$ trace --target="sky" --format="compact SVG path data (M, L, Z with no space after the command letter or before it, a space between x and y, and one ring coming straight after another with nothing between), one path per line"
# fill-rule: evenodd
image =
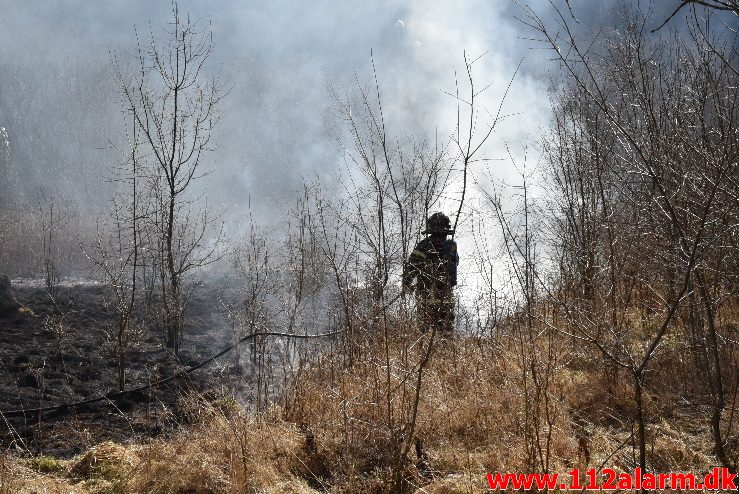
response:
M178 9L212 30L216 48L208 67L232 88L221 106L222 120L213 133L212 148L203 165L210 173L201 186L210 206L222 212L227 225L241 225L250 212L263 224L280 222L307 179L329 183L339 175L342 152L331 129L331 86L348 93L372 82L372 60L376 67L389 133L397 139L449 138L456 122L455 85L455 75L464 74L464 54L474 60L473 73L477 87L491 85L480 98L482 107L494 113L520 63L502 112L511 115L497 130L482 152L494 162L475 171L475 178L490 187L519 182L524 151L535 166L535 142L548 122L550 77L556 76L557 66L532 38L533 34L520 20L522 3L530 6L546 20L555 22L547 0L468 0L459 3L440 0L314 1L181 0ZM114 148L122 138L122 117L111 74L111 53L126 61L133 58L137 36L162 35L173 10L169 0L50 0L44 1L0 0L0 126L7 129L12 154L10 172L0 177L15 200L32 201L41 194L56 194L92 213L104 209L111 192L110 171L119 158ZM612 29L619 2L572 0L576 31L585 39L600 28ZM654 19L663 18L672 10L673 0L624 0L623 4L655 10ZM508 148L518 165L508 158Z

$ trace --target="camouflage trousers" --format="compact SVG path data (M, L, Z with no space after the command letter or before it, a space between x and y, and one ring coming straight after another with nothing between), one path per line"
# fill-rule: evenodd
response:
M417 299L417 318L419 329L423 332L435 329L440 336L450 336L454 328L454 312L455 306L453 298L449 296L439 299L434 299L430 297L419 296Z

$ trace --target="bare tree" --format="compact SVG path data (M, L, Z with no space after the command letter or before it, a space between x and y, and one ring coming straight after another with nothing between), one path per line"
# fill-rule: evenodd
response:
M739 17L739 1L735 0L677 0L679 3L673 12L656 28L652 30L653 33L661 29L682 10L687 8L704 7L711 10L719 11L730 12Z
M0 191L4 197L11 191L5 189L8 188L10 176L9 170L11 153L10 147L10 143L7 131L4 127L0 126L0 177L2 180L2 189Z
M629 373L632 384L640 468L647 470L647 419L644 402L650 367L667 334L675 327L684 305L699 306L707 330L698 339L704 341L707 383L714 400L711 422L717 458L728 467L720 425L724 405L721 365L713 315L717 298L706 291L706 273L718 274L716 259L725 256L724 239L736 229L736 210L725 185L736 177L736 74L697 37L686 40L673 33L666 39L647 39L644 16L624 14L623 31L582 48L571 31L567 14L555 5L556 29L527 7L530 24L554 52L566 75L564 104L557 110L556 129L548 157L554 168L555 188L563 200L558 230L563 240L561 253L574 261L574 270L563 269L564 290L551 294L566 314L575 338L592 344L610 364ZM650 322L648 328L634 327L627 313L638 306ZM585 288L576 299L565 296L570 283Z
M149 185L156 202L156 210L153 216L157 233L154 245L160 256L162 306L167 335L167 345L177 354L181 342L186 294L183 290L183 276L194 268L213 260L215 253L214 242L207 243L211 220L206 209L196 210L191 190L194 181L203 176L202 163L209 146L211 132L218 119L216 108L224 93L218 78L209 77L205 67L213 51L212 33L201 29L198 22L181 16L176 3L172 4L172 17L166 40L158 43L152 31L147 47L138 46L138 69L131 77L123 71L115 56L114 63L116 79L140 135L140 154L147 157Z
M148 236L145 231L147 215L147 203L141 204L146 198L140 185L140 156L141 146L138 140L137 127L133 125L127 140L128 149L125 153L126 162L115 171L112 179L123 186L111 201L109 224L98 225L99 231L94 246L90 249L83 245L82 247L107 284L112 294L112 301L116 314L116 319L110 330L117 362L119 391L124 391L126 384L127 356L129 348L138 333L135 312L140 289L139 285L142 239Z
M406 472L414 446L420 449L418 420L424 393L425 376L438 343L436 328L425 332L414 323L409 301L397 288L404 263L419 236L425 221L434 208L441 208L443 194L459 183L457 223L465 204L471 165L484 161L484 147L503 118L501 105L488 123L481 116L480 95L488 86L477 88L472 72L474 62L465 58L466 79L452 96L458 104L458 120L452 123L452 136L430 146L426 140L397 136L384 107L378 73L372 60L373 80L367 87L359 85L354 96L344 95L333 89L337 120L345 124L336 131L345 156L345 169L336 194L327 195L320 186L313 187L309 223L340 295L348 356L347 365L372 365L373 396L380 400L382 412L375 426L387 441L387 460L395 492L403 492L406 487ZM469 96L460 96L459 90L469 91Z

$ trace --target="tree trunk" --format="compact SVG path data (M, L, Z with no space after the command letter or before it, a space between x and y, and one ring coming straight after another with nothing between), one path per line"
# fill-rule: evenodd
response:
M637 439L639 451L639 465L642 475L647 472L646 463L646 442L645 419L644 415L642 394L643 386L643 373L635 370L633 375L634 379L634 398L636 407ZM647 490L642 488L640 493L646 494Z

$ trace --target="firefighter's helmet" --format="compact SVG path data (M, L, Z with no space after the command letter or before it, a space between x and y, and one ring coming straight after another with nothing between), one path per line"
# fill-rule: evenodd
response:
M426 229L421 233L426 234L440 233L446 235L455 233L451 228L451 223L449 218L444 214L438 211L429 217L426 222Z

